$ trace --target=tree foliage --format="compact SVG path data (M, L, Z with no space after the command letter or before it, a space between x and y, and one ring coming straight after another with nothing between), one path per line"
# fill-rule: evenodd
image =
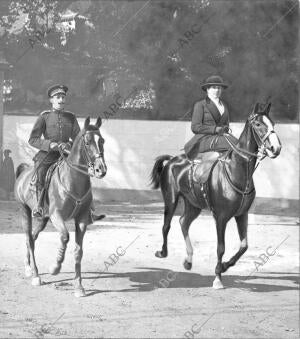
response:
M6 58L13 66L10 76L18 83L18 98L7 109L16 110L17 105L27 107L34 113L44 105L46 88L54 82L63 82L70 85L70 107L79 115L96 115L105 110L117 92L124 96L135 86L144 90L151 87L155 94L151 108L142 111L138 118L157 119L190 119L189 113L195 101L204 97L200 84L210 74L221 74L230 85L223 96L229 106L232 120L243 121L254 103L270 98L273 104L273 116L280 121L296 121L298 104L297 59L298 25L298 4L292 0L272 1L197 0L135 1L86 1L15 0L0 2L1 17L0 22L0 47L5 53ZM69 13L75 13L76 28L68 30L62 24L62 19ZM136 105L134 109L121 109L115 117L136 118ZM117 83L113 90L105 90L109 81Z

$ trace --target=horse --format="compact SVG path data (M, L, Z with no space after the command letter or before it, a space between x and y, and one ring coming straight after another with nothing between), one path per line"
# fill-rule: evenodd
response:
M102 178L105 176L107 169L104 158L104 141L99 129L103 120L99 117L94 125L90 125L90 118L86 118L83 129L78 134L68 155L60 160L54 170L49 185L48 190L49 212L43 217L38 219L38 224L35 230L32 229L32 209L36 206L37 202L35 188L31 183L34 172L34 168L23 164L19 165L16 171L15 196L20 205L21 212L22 224L26 236L27 254L24 262L25 266L25 275L32 278L32 286L38 286L42 284L37 268L34 251L35 247L35 242L39 234L46 226L49 218L60 235L60 246L55 263L49 269L50 273L55 275L60 272L69 238L69 232L66 226L65 222L74 218L75 226L75 297L81 297L85 296L85 291L81 282L81 261L83 253L83 239L87 226L92 223L91 211L92 197L91 184L90 177Z
M191 175L191 168L195 164L184 155L173 156L165 155L159 156L156 160L151 173L151 184L154 189L161 188L164 204L164 222L162 230L163 238L162 250L155 253L157 258L165 258L168 254L167 238L171 226L171 222L180 196L184 202L184 211L180 219L181 229L185 240L187 256L183 264L185 269L190 270L192 266L193 250L189 236L189 228L193 220L197 218L203 208L210 209L215 220L217 233L217 264L215 268L215 277L212 288L219 289L224 288L221 275L237 262L240 257L245 253L248 247L247 237L248 217L248 212L255 197L255 189L253 179L253 174L260 161L267 156L273 159L279 155L281 150L281 143L274 130L274 124L269 116L271 104L261 104L257 103L248 117L237 144L233 144L230 139L226 138L231 147L228 151L215 160L206 182L207 190L203 197L203 186L197 185ZM240 242L240 247L236 254L227 262L221 262L225 251L225 233L227 222L235 216ZM207 203L204 207L196 197L201 197L206 199Z

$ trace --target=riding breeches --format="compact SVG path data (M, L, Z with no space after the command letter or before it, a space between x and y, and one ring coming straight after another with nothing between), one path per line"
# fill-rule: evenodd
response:
M36 183L37 190L40 191L44 188L46 176L48 170L50 166L56 162L59 159L60 155L57 151L57 154L55 154L51 153L51 156L48 156L49 153L47 154L43 157L34 158L35 162L35 171L37 180Z

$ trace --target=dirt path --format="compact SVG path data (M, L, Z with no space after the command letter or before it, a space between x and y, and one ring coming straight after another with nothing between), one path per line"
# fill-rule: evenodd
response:
M249 249L239 262L223 276L226 289L216 291L211 288L216 260L216 234L213 219L206 213L193 223L190 233L194 251L194 263L191 271L184 270L182 263L185 256L185 247L177 217L174 218L169 237L169 258L159 259L154 256L155 251L161 248L162 204L147 205L115 204L102 206L101 211L107 214L107 218L90 227L84 239L83 274L83 284L88 294L86 298L76 299L73 294L74 261L73 257L74 241L73 226L70 225L71 235L62 272L57 276L48 275L48 268L55 258L58 244L58 235L49 224L36 243L36 258L44 285L40 287L32 287L29 279L24 277L23 260L25 249L25 239L20 227L15 203L0 203L1 210L0 217L1 232L0 237L0 254L1 258L0 273L0 337L36 337L40 338L67 337L116 337L159 338L164 337L185 338L297 338L299 334L299 295L298 291L299 277L299 243L297 219L293 217L250 215L249 226ZM235 225L232 220L227 227L225 261L237 250L239 243ZM115 264L108 258L114 254ZM107 265L109 269L101 273ZM124 254L117 257L116 252Z

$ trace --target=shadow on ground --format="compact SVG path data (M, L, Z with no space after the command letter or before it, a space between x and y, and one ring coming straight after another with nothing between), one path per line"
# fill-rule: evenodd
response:
M87 296L91 296L100 293L127 292L149 292L156 289L173 288L208 288L212 287L213 280L215 279L215 275L203 275L187 272L176 272L159 268L151 267L142 268L138 266L136 269L142 271L131 271L123 273L97 272L83 272L83 280L90 280L93 282L104 279L113 281L115 279L128 279L131 284L130 288L122 289L112 289L108 290L92 289L86 289ZM299 289L299 275L296 273L272 272L265 273L248 276L236 275L228 275L224 274L222 277L224 286L228 289L236 288L254 292L276 292ZM68 290L73 289L72 284L73 278L62 279L44 282L44 285L55 285L57 289ZM74 272L62 272L62 274L74 275ZM201 296L201 290L196 293Z

